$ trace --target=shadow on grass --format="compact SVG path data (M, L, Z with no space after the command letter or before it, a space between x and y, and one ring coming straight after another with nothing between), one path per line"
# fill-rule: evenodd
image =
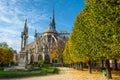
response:
M48 75L45 73L35 73L37 74L34 73L32 74L18 74L6 75L0 75L0 78L3 79L16 78L18 78L29 77L32 76L30 77L35 76L39 76Z

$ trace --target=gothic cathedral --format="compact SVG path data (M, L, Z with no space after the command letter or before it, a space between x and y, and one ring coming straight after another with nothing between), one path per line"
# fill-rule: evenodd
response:
M23 38L26 39L28 38L28 34L27 37L25 34L25 37L22 33L21 36L22 39L21 44L21 51L23 50L27 50L27 58L26 56L27 63L31 63L41 60L43 60L49 63L53 63L53 61L51 57L50 56L52 50L55 45L59 46L58 43L59 40L63 40L61 41L66 42L66 40L68 40L69 35L70 34L65 31L65 30L58 32L56 31L55 18L54 14L54 10L53 8L52 17L52 18L49 25L48 24L48 28L42 33L38 33L35 29L34 40L32 43L28 44L26 43L28 42L24 42L27 40L23 40ZM24 31L23 32L27 34L28 32L27 20L26 19L24 27ZM59 62L60 61L56 62L59 63Z

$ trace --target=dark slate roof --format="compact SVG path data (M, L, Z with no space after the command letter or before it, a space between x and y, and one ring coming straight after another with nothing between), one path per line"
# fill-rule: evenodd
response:
M44 33L51 32L57 33L57 32L51 23L50 25L49 23L48 29L45 30Z

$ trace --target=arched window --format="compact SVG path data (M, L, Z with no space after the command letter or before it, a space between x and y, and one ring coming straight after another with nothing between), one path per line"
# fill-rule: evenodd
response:
M50 63L50 59L49 55L46 54L45 57L45 61L48 63Z
M42 60L42 56L40 54L38 57L38 61L41 60Z
M31 55L30 58L30 63L31 65L34 61L34 55Z

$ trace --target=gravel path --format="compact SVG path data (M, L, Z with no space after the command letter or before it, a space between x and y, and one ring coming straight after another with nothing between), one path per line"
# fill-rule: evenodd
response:
M59 70L59 74L52 75L42 76L30 77L26 78L14 79L8 79L11 80L108 80L101 74L103 73L94 71L93 74L89 74L88 71L79 71L74 69L68 68L66 68L62 67L64 68L59 68L60 72Z

